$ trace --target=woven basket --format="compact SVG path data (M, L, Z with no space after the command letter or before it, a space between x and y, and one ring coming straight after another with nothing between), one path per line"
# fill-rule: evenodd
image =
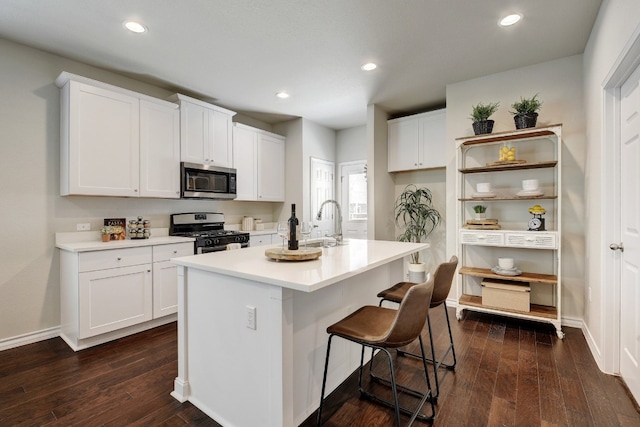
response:
M473 124L472 124L475 135L488 134L492 133L493 128L494 124L494 120L484 120L482 121L473 122Z
M528 128L535 127L537 122L538 113L527 113L523 114L518 114L514 116L514 120L516 129L523 129Z

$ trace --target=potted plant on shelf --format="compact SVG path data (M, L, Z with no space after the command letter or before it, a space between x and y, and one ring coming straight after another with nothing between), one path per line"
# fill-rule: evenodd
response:
M489 134L493 131L494 120L489 120L489 117L496 112L499 106L499 102L494 103L485 104L479 103L472 107L472 113L470 117L473 122L472 124L475 135L485 134Z
M482 205L476 205L472 207L475 213L475 218L478 219L485 219L486 217L486 206Z
M537 99L538 93L531 98L521 98L519 102L515 102L510 106L515 110L510 113L514 115L514 118L516 129L522 129L536 126L538 114L537 112L540 108L543 102Z
M427 239L436 227L441 221L440 213L433 207L432 200L432 194L429 189L422 187L418 187L412 184L406 187L396 200L394 208L396 225L404 231L398 236L398 241L420 243ZM420 252L415 252L410 255L409 274L409 280L412 282L421 283L425 281L426 275L426 267L425 263L420 261Z

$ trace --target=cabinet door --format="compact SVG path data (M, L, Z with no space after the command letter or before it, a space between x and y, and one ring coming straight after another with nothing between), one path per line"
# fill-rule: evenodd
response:
M180 134L179 111L177 105L168 103L157 103L141 100L140 105L140 197L179 198L180 192Z
M79 331L78 338L82 339L141 323L152 319L152 281L151 264L146 264L119 268L92 271L79 274Z
M162 261L153 264L153 318L157 318L178 312L177 311L177 266L169 261Z
M420 123L418 118L411 118L390 122L388 126L388 172L397 171L410 170L420 168L421 159L419 156L418 148L420 135Z
M444 109L425 114L420 120L420 141L418 158L420 162L419 168L427 168L446 167L446 162L445 156L446 148L446 117Z
M257 170L257 133L253 130L238 126L234 126L233 131L233 143L234 167L237 171L237 196L235 200L242 201L257 200L257 178L256 174Z
M232 120L231 116L222 112L214 110L208 111L209 131L209 153L207 157L210 163L217 166L231 167L233 162L232 137Z
M137 196L139 185L139 100L134 97L70 80L65 88L70 93L63 95L63 112L68 122L63 124L63 129L68 126L68 138L62 137L62 156L68 156L68 159L62 159L63 174L67 173L66 166L68 164L68 178L62 177L62 183L68 183L68 188L61 188L63 194L114 196Z
M208 146L210 140L208 123L209 119L209 109L193 103L182 101L180 105L180 121L181 161L204 164L208 162L209 147Z
M257 152L258 158L258 179L257 183L258 197L258 201L284 201L285 193L285 177L284 173L285 167L285 140L264 134L258 134Z

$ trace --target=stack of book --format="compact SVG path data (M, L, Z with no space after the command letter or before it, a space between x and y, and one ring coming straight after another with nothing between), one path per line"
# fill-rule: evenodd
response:
M491 230L498 230L502 228L498 223L498 219L471 219L467 220L463 227L468 229Z

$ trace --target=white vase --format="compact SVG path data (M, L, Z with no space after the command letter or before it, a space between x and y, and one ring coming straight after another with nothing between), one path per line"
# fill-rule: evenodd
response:
M423 261L418 263L409 263L408 266L409 278L409 282L416 283L424 283L426 280L426 265Z
M486 213L475 213L475 219L480 220L486 219Z

